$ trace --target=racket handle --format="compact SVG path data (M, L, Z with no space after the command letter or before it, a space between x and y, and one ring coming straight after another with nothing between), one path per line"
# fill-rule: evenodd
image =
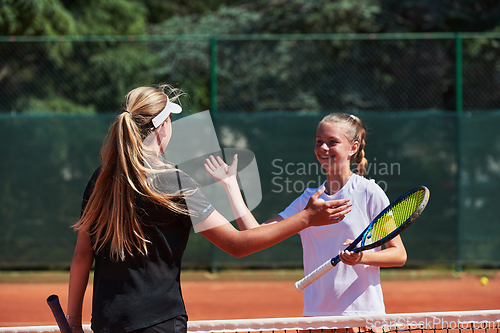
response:
M300 280L295 283L295 287L297 291L302 292L305 288L325 274L329 271L338 263L334 261L336 259L334 258L331 260L329 260L317 268L309 274Z
M58 326L61 332L62 333L70 333L72 332L70 327L67 321L63 311L60 304L59 299L57 295L52 295L47 298L47 303L51 309Z

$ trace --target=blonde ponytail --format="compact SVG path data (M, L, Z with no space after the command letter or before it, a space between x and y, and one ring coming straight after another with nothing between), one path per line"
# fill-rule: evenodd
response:
M368 165L368 161L365 157L364 146L365 148L365 140L366 132L362 127L362 132L360 136L359 143L359 147L357 153L352 158L356 157L357 169L357 174L361 176L363 176L366 169Z

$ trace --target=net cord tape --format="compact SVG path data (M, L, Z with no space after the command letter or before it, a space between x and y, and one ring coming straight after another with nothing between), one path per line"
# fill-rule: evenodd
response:
M416 330L432 330L434 325L447 325L453 329L467 329L471 327L475 329L498 329L500 325L500 310L487 310L481 311L430 312L424 313L391 314L356 316L297 317L279 318L244 319L188 321L188 333L196 333L243 332L280 331L291 331L317 329L338 329L354 327L368 327L372 325L379 327L388 327L392 329L396 326L408 326ZM58 325L51 326L0 327L0 333L59 332ZM92 332L89 325L83 326L85 332Z

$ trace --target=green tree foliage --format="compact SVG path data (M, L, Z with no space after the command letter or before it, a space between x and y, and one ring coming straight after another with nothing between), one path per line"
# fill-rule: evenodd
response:
M173 18L157 26L155 33L167 33L177 35L202 35L208 32L221 37L217 42L217 61L218 99L219 109L228 112L247 111L287 110L302 111L320 111L332 104L332 97L324 94L329 80L335 80L335 69L342 64L335 61L341 58L343 44L331 41L309 42L287 40L245 41L225 40L224 34L259 34L365 32L377 29L375 19L379 6L377 1L321 1L289 0L261 2L233 7L221 7L218 11L200 15L191 15ZM209 108L208 89L201 89L209 84L210 55L208 42L181 41L162 45L158 52L163 60L156 73L167 76L186 83L193 100L203 102L202 108ZM305 77L315 77L319 79L306 81ZM311 59L318 54L322 59Z
M414 32L477 32L488 31L496 28L499 24L500 12L500 4L498 1L484 0L442 0L438 1L432 0L383 0L381 3L382 7L381 16L385 31L393 32L397 31Z
M164 76L156 76L152 69L157 67L159 58L147 43L114 42L104 41L95 38L91 41L76 42L51 41L40 43L3 43L0 49L0 98L2 102L0 112L48 112L81 113L109 112L116 111L127 91L138 85L150 85L164 80ZM237 0L216 1L176 0L169 1L151 0L138 1L120 0L0 0L0 35L24 36L28 35L49 36L123 36L146 35L152 24L163 21L173 16L215 10L223 4L237 4L242 2ZM198 84L196 86L206 92L206 88Z
M227 34L296 34L458 31L483 31L493 29L498 21L498 4L486 1L432 1L422 0L332 1L275 0L249 3L233 7L222 7L213 12L172 18L157 26L156 34L201 35L209 33L217 36L217 105L221 112L284 110L291 111L370 110L455 109L455 39L448 40L352 41L321 40L301 41L273 39L263 41L249 40L228 40ZM182 41L163 45L159 51L163 61L158 73L185 83L189 93L194 93L193 100L203 103L203 108L209 108L208 73L211 61L208 43ZM494 81L498 46L496 40L479 40L464 44L465 56L471 55L471 59L464 59L466 66L485 66L469 72L474 76L467 79L472 82L484 80L474 72L480 72L487 81ZM484 100L496 99L494 92L486 93L481 89ZM487 104L475 99L474 103L481 107Z
M120 42L75 42L52 41L41 43L4 43L0 49L0 97L3 101L1 111L87 113L116 111L127 91L135 85L153 80L149 74L148 69L154 66L156 58L144 45ZM42 35L46 36L73 35L95 36L102 35L141 35L147 33L147 22L148 8L140 2L120 0L62 1L36 0L8 1L4 0L2 4L0 27L0 35Z
M161 0L143 0L142 2L146 5L149 10L148 20L150 24L157 24L163 22L172 17L179 16L183 16L195 14L203 14L211 11L215 11L222 6L236 6L249 1L247 0L167 0L169 1Z
M416 0L383 0L379 20L382 32L471 32L500 31L500 5L499 1L481 0L452 0L448 1ZM464 95L464 101L472 101L467 105L463 106L469 109L487 109L499 103L500 99L493 88L497 81L497 69L500 65L497 60L500 55L500 46L496 39L471 39L463 41ZM450 41L442 55L448 64L446 72L442 77L443 84L441 86L444 109L455 110L456 106L455 86L454 82L455 70L455 48L454 41ZM425 56L426 50L422 49L422 55Z
M223 36L230 34L302 34L466 31L495 31L500 13L500 4L492 1L453 0L448 1L412 0L270 0L263 1L231 0L0 0L0 35L87 36L130 36L152 34L183 36L172 41L155 42L99 41L99 37L88 41L68 42L56 39L41 43L18 42L2 44L0 48L0 112L63 112L86 113L115 111L127 91L135 86L166 82L182 87L191 97L189 108L196 111L210 108L210 74L212 62L210 44L206 36L218 36L217 47L218 106L221 111L255 111L278 110L311 111L341 109L394 110L390 93L407 98L404 102L417 108L437 108L454 109L454 49L451 41L440 50L420 42L379 43L376 49L368 49L369 42L328 40L306 41L271 39L260 41L229 40ZM496 40L478 40L463 47L475 62L488 62L487 69L478 69L493 80L498 56ZM433 65L428 64L412 74L417 77L404 76L399 68L414 68L426 59L440 60ZM411 92L419 87L411 85L416 78L426 83L425 98ZM356 62L355 70L348 70L348 64ZM439 91L440 96L427 96L434 91ZM448 68L445 74L437 73L443 68ZM425 105L424 100L437 100Z
M120 0L96 0L84 1L67 1L66 6L73 14L77 23L77 35L87 35L91 36L98 35L127 35L142 34L146 33L146 29L148 9L143 3L134 1Z
M380 10L380 2L377 0L359 1L361 0L339 0L335 1L325 0L310 1L306 0L274 0L270 1L261 1L254 4L243 5L238 8L245 10L250 10L259 13L262 18L257 27L262 33L355 33L374 32L378 31L376 20L376 16Z
M75 34L76 30L76 24L72 13L58 0L0 0L0 35L47 35L70 34Z

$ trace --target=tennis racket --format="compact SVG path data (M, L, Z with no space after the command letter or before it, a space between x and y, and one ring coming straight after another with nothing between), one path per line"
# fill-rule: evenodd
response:
M51 309L58 326L61 332L62 333L70 333L72 332L70 327L65 316L59 301L59 299L57 295L52 295L47 298L47 303Z
M349 251L359 252L381 246L398 235L417 219L425 208L429 199L430 191L424 186L420 186L407 192L395 200L380 213L356 239L345 249ZM305 277L295 283L295 287L298 291L302 291L309 285L318 279L334 267L341 261L339 255L326 262ZM361 242L360 247L356 246Z

